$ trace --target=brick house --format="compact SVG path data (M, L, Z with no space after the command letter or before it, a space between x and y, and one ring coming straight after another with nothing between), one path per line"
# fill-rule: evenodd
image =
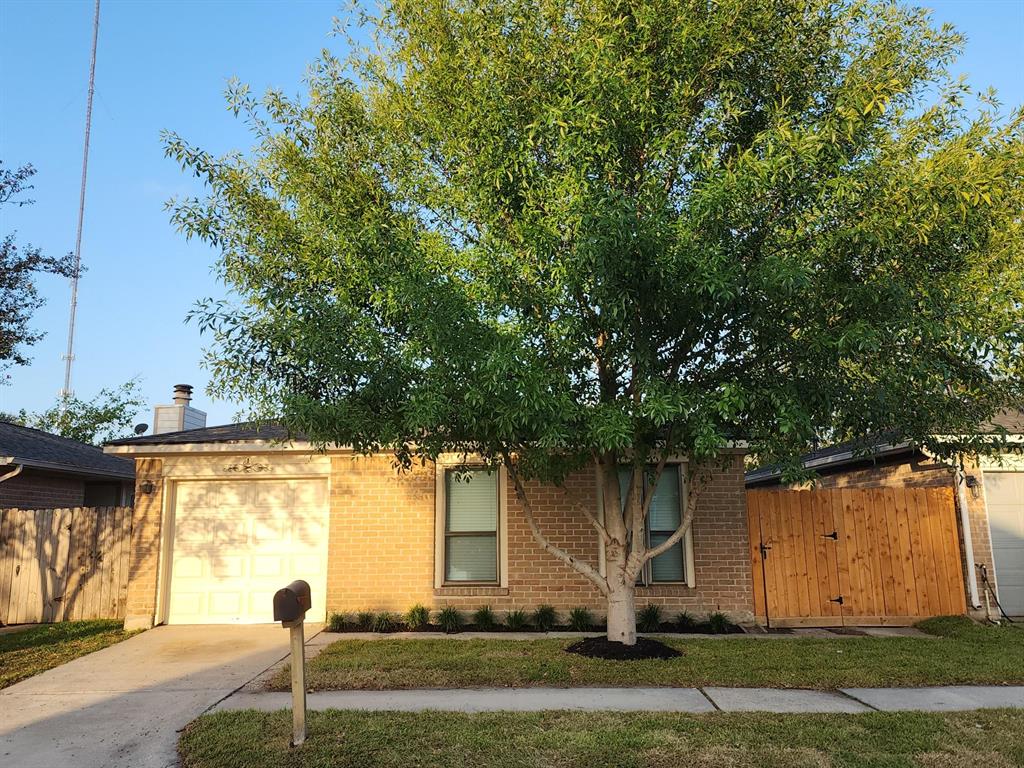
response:
M985 603L984 585L980 581L980 565L984 565L991 585L999 601L1010 615L1024 615L1024 413L1003 413L992 424L1007 431L1011 444L1018 443L1022 446L999 457L967 460L962 471L929 455L911 443L882 441L855 449L851 444L836 445L805 455L802 462L818 474L816 488L873 488L890 486L912 488L942 487L951 489L956 506L964 583L967 587L968 608L978 612ZM764 467L746 473L746 484L749 489L766 489L780 484L778 467Z
M503 473L472 472L467 479L446 459L399 474L388 455L363 457L342 449L317 452L300 440L283 444L280 428L230 425L117 440L105 450L136 461L136 501L126 627L146 627L162 623L270 622L272 592L295 577L309 580L314 598L310 620L322 620L330 611L404 611L418 602L435 610L450 605L466 611L487 604L498 612L549 604L562 612L582 605L603 616L605 600L587 580L543 551L533 539L516 498ZM719 610L742 622L752 619L752 597L742 449L730 449L702 494L689 536L650 565L637 590L637 606L655 602L670 613L685 609L697 615ZM598 509L597 483L590 472L581 472L559 487L531 483L527 489L542 530L559 546L603 569L603 551L596 533L578 507L581 503ZM661 480L652 505L652 541L678 523L681 508L680 467L672 467Z
M0 421L0 508L44 509L89 506L130 506L134 486L134 462L107 454L97 447L12 423Z

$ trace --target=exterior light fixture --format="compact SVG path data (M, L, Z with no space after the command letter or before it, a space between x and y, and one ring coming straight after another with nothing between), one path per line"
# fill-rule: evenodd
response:
M970 489L972 497L976 499L980 498L981 492L980 484L976 476L972 475L967 475L965 479L967 487Z

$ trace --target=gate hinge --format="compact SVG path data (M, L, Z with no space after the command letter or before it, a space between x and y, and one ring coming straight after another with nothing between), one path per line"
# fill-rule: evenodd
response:
M824 534L820 537L830 539L834 541L838 541L838 532L834 530L831 534Z
M843 606L844 602L844 599L842 595L840 595L837 597L829 600L829 602L833 602Z

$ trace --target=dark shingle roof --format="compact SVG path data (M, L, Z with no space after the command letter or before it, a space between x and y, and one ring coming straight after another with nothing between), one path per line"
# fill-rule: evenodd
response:
M272 423L256 424L249 422L233 424L152 435L147 435L111 441L107 445L115 446L211 443L226 443L258 440L275 441L288 439L297 440L305 440L303 435L289 435L285 427Z
M915 451L909 442L894 440L890 437L882 437L870 443L851 441L826 447L801 456L801 462L804 467L812 469L828 466L839 466L856 463L873 461L885 457ZM992 433L994 428L1004 429L1008 434L1024 434L1024 413L1017 411L1002 411L993 418L990 423L979 429L979 434ZM746 473L745 478L747 485L777 480L781 474L781 465L770 465L757 468Z
M100 448L31 428L0 421L0 463L6 462L45 469L82 474L94 474L132 479L135 474L133 461L106 454Z
M1024 434L1024 412L1020 411L1002 411L993 418L991 423L993 427L1005 429L1009 434Z
M828 465L837 465L875 460L883 457L910 452L915 450L910 443L883 438L871 443L860 441L848 441L823 448L803 455L800 460L803 466L810 469L816 469ZM745 472L746 485L778 480L782 471L782 465L769 465Z

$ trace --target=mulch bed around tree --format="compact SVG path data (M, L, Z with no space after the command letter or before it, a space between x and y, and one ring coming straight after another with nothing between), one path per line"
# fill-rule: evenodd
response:
M597 658L611 660L628 660L669 659L681 656L681 652L659 641L643 637L638 637L636 644L631 646L609 640L604 637L591 637L572 644L565 648L567 652L591 658Z

